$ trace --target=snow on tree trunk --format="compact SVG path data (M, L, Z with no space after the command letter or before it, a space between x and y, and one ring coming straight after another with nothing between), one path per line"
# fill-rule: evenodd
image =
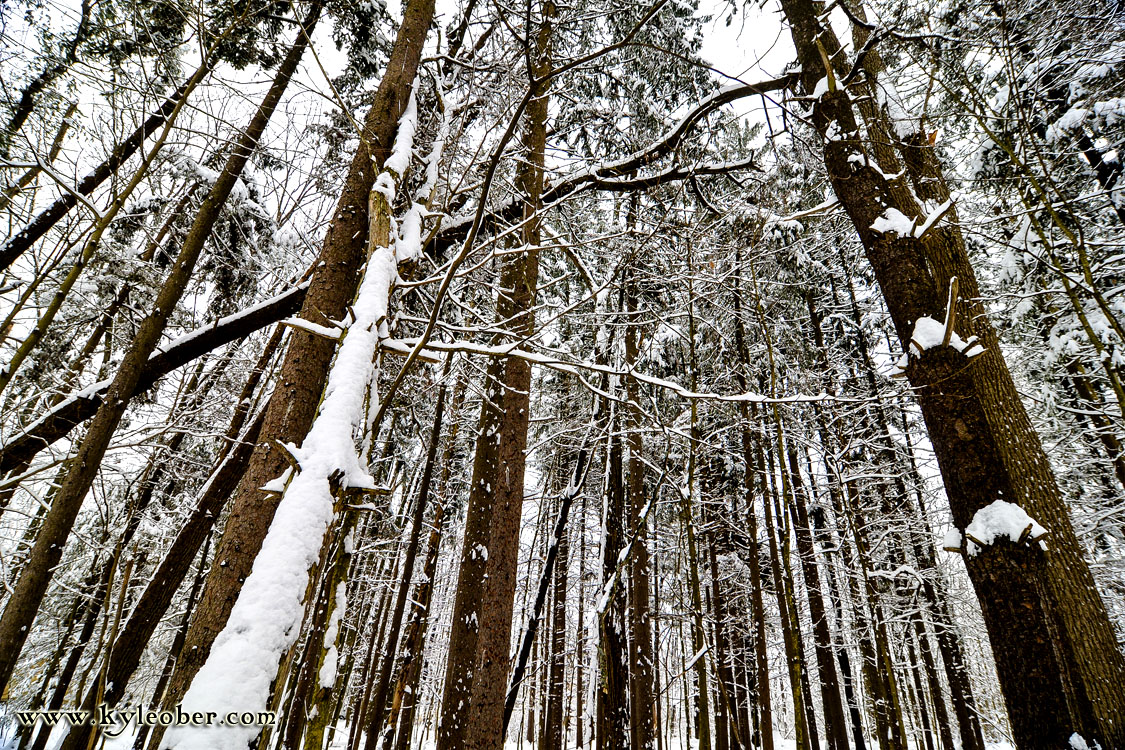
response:
M183 711L265 712L279 661L298 636L309 572L318 559L324 535L332 524L335 495L343 489L375 490L374 480L362 464L355 445L365 430L368 401L377 406L377 394L368 390L376 372L379 342L389 336L387 317L390 295L397 279L397 246L380 246L371 254L352 310L355 318L338 323L344 331L316 418L301 447L286 446L298 469L288 482L269 531L225 628L216 640L209 657L193 681L182 702ZM262 728L254 726L176 727L170 730L164 746L178 750L243 750ZM399 125L394 151L374 188L390 203L398 183L409 162L417 116L414 93ZM403 255L411 257L411 250L402 247Z

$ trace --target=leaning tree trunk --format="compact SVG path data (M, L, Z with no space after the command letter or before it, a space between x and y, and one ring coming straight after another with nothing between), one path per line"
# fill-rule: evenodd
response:
M195 265L225 203L266 126L303 53L306 38L303 32L282 65L268 93L235 147L203 203L173 265L156 297L153 310L142 322L73 461L46 517L27 564L16 585L0 620L0 694L8 682L48 586L85 497L99 470L101 461L143 372L145 364L161 339L167 322L189 284ZM318 3L309 19L313 23L320 11Z
M176 706L205 660L217 635L223 629L268 530L280 498L259 489L289 468L279 443L300 444L312 423L335 348L332 341L295 329L277 379L277 385L267 405L261 435L249 465L231 501L230 515L215 554L227 564L212 566L184 645L184 654L169 685L165 706ZM433 0L412 0L405 7L403 19L382 80L366 119L364 135L354 156L332 222L330 223L302 308L301 317L318 322L342 319L357 288L360 269L365 259L368 230L368 198L375 179L390 151L397 125L409 99L426 34L433 17ZM154 741L162 733L158 727L153 733Z

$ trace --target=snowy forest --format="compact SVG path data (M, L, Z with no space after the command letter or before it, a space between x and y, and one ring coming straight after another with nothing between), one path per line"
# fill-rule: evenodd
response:
M7 750L1125 750L1125 178L1125 3L1104 0L0 0L0 748Z

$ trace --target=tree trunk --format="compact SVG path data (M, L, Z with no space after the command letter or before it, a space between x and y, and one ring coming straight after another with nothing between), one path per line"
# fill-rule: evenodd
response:
M477 609L478 627L464 747L474 750L502 748L507 679L510 662L511 631L524 492L525 451L530 412L531 365L526 361L512 356L504 361L495 479L487 551L487 575L482 585ZM500 274L497 316L518 340L530 335L534 329L534 304L538 275L540 232L539 214L544 183L544 159L547 135L548 95L543 76L551 69L551 41L555 11L553 0L544 0L528 72L538 90L531 91L534 97L528 105L524 144L527 156L519 163L515 183L523 201L523 225L520 240L527 252L507 259ZM445 705L445 712L456 707ZM446 750L440 741L438 750Z
M564 750L564 705L565 693L567 588L569 560L569 530L564 530L558 541L558 557L554 567L553 596L553 608L550 630L551 643L547 682L547 698L543 732L540 738L539 750Z
M848 750L847 734L838 676L833 658L831 638L815 552L804 489L795 449L790 445L788 449L789 474L792 486L790 513L796 533L798 556L802 565L813 628L815 649L817 659L826 734L829 748L833 750Z
M760 477L761 496L768 512L768 501L766 497L766 481L759 452L756 462L749 406L743 401L739 401L739 411L742 453L744 473L747 527L750 548L749 563L751 578L751 610L754 633L756 687L761 746L765 750L773 750L773 726L763 589L761 570L762 545L759 539L758 518L755 508L755 476ZM740 248L736 247L736 262L739 272L734 293L735 333L739 362L736 375L740 391L748 392L747 373L750 363L742 312L742 295L738 283L742 267Z
M802 66L802 83L810 93L820 77L829 76L828 91L814 102L813 123L822 136L832 127L844 137L826 140L823 156L835 193L856 227L887 303L903 348L908 348L915 320L942 312L941 292L956 276L966 297L960 330L977 334L986 352L971 362L954 347L940 346L911 354L906 374L917 391L958 529L964 529L979 510L1001 498L1020 504L1051 532L1051 543L1047 552L1034 545L1003 541L965 558L991 638L1017 746L1030 747L1042 742L1066 743L1073 731L1110 746L1125 744L1125 663L1071 525L1048 462L1012 382L986 314L959 229L937 226L920 237L875 232L871 227L888 206L911 218L923 213L906 186L885 177L895 166L883 162L881 171L867 164L850 98L834 83L848 74L833 31L822 25L812 0L784 0L783 5ZM940 178L940 169L928 147L920 155L929 158L928 175L906 165L915 180ZM886 121L868 119L868 126L888 131ZM839 70L826 70L822 57L836 60Z
M140 379L143 368L162 336L166 323L186 289L198 258L220 212L266 126L303 53L307 38L302 32L277 74L271 87L205 199L170 271L156 298L153 311L144 319L107 392L106 398L96 414L49 512L28 562L0 619L0 694L9 679L56 566L60 561L66 540L77 517L83 500L96 475L114 432ZM321 8L317 4L308 20L314 24Z
M650 595L650 561L648 547L647 521L642 526L641 512L645 502L645 472L641 431L643 416L639 403L641 397L639 385L635 378L626 378L625 389L629 403L626 409L626 447L628 451L628 498L630 525L637 533L630 555L630 594L632 638L636 654L630 669L630 694L632 702L632 737L634 750L653 750L655 746L654 691L653 673L655 658L652 634ZM629 319L624 332L625 368L631 370L639 359L640 319L638 304L637 281L633 272L627 272L624 298L626 315Z
M178 664L169 686L165 706L177 705L209 654L213 643L224 626L268 530L280 498L258 489L283 473L288 466L278 443L300 443L312 424L335 348L333 342L303 331L294 331L277 379L277 385L267 405L259 442L231 502L231 513L215 552L227 564L212 567L185 642L184 658ZM433 0L409 0L404 9L403 20L380 85L365 122L364 135L356 151L326 236L302 307L301 318L317 322L342 319L356 291L368 236L368 200L372 185L390 151L400 117L409 100L425 37L433 16ZM159 727L153 733L154 739L163 734Z
M616 585L618 561L625 546L624 512L625 498L621 442L611 429L608 447L602 533L602 587L611 586L609 599L603 611L599 612L599 670L597 691L595 739L598 750L617 750L630 747L630 721L627 695L628 681L625 586ZM610 422L615 428L619 424L615 413Z

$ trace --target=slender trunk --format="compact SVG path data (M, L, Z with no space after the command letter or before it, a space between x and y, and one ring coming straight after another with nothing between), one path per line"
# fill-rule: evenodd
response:
M493 487L487 569L479 603L479 631L476 644L465 747L474 750L492 750L503 746L507 677L510 664L510 643L524 491L525 452L530 414L531 365L524 360L512 357L505 360L496 483ZM526 249L524 254L511 257L501 272L497 314L519 340L534 332L534 304L538 276L540 235L539 214L544 184L544 164L547 135L548 95L543 77L551 68L551 40L556 9L553 0L544 0L528 74L539 89L532 92L535 98L528 105L524 141L527 152L517 171L516 186L524 202L521 243Z
M212 535L208 533L203 545L197 572L185 603L185 608L175 635L148 706L148 710L157 710L161 702L165 688L171 676L174 665L181 652L189 623L192 610L197 600L206 573ZM143 750L151 727L146 724L139 728L133 744L133 750Z
M547 682L547 697L543 732L540 738L539 750L564 750L564 721L565 691L567 591L569 560L569 530L564 530L557 542L558 555L553 577L553 609L550 630L551 643Z
M690 428L686 484L681 503L681 523L685 530L688 557L690 602L692 611L691 627L693 656L698 684L698 734L700 750L711 750L711 738L708 675L703 619L703 605L698 564L699 557L696 539L692 505L696 484L697 451L700 437L696 401L692 400L690 406ZM698 363L695 345L696 334L694 309L695 299L692 278L689 274L687 283L688 303L688 315L689 383L693 391L697 388L698 372ZM689 243L687 258L688 268L692 267L691 247Z
M650 562L648 546L647 522L640 528L642 508L645 504L645 470L643 458L643 442L640 431L643 419L640 403L641 394L636 378L627 378L625 388L629 403L626 409L626 447L628 451L628 509L631 527L637 531L630 557L630 594L632 638L636 654L630 673L630 694L632 702L632 737L634 750L653 750L655 743L653 671L655 660L652 632L650 597ZM635 274L628 272L625 293L625 312L630 319L624 333L625 368L632 369L639 359L640 319Z
M625 546L624 511L625 498L621 443L615 432L619 423L616 412L611 421L613 428L609 439L602 530L602 584L612 586L609 599L603 611L599 612L599 673L598 677L595 738L598 750L616 750L629 747L630 723L628 699L628 679L625 586L615 585L614 579L618 574L617 565Z
M370 677L375 665L375 657L376 651L383 641L383 629L387 621L385 614L390 598L390 590L389 586L382 589L378 604L373 610L373 617L369 618L371 624L378 623L379 627L374 631L369 639L361 673L360 682L363 686L355 706L346 747L350 750L358 750L360 740L362 736L361 727L369 723L369 705L374 682ZM389 565L392 569L392 579L397 568L397 555L392 560L384 562L384 567ZM381 568L378 579L383 579Z
M762 492L765 526L764 530L768 540L773 581L789 676L790 691L794 707L794 728L798 750L808 750L810 742L806 708L801 689L804 666L798 637L794 630L794 614L788 593L790 587L784 581L782 553L778 546L779 531L776 527L773 507L776 503L776 492L772 461L767 465L765 458L768 448L762 449L767 439L763 434L754 443L755 462L759 476L763 477ZM762 731L772 731L772 726L767 726ZM766 425L760 425L760 430L764 433ZM752 407L756 418L756 407Z
M702 507L705 523L705 542L708 552L708 562L711 581L710 598L713 617L713 641L715 652L715 679L717 686L716 750L739 750L744 746L739 732L731 640L727 635L732 625L726 594L721 583L715 527L717 521L706 502Z
M303 53L307 38L303 31L276 75L273 84L204 201L173 265L155 300L153 311L145 318L108 389L106 398L96 414L49 512L28 562L0 619L0 694L9 679L70 533L86 494L96 475L114 432L139 381L144 366L160 340L168 319L186 290L196 263L224 204L263 132ZM314 24L321 7L317 4L309 20Z
M755 508L755 494L761 495L768 514L765 484L766 480L758 451L758 461L754 460L755 453L749 406L744 402L739 402L739 409L745 490L747 529L750 544L751 610L754 633L756 688L762 750L773 750L773 726L768 657L766 642L766 628L761 567L761 543L759 539L758 518ZM735 333L739 362L736 375L741 392L748 392L747 373L750 363L742 312L742 295L736 278L734 305L736 324ZM736 247L736 261L740 274L742 266L740 249ZM760 493L755 490L755 476L760 477Z
M441 433L447 390L446 382L453 358L448 358L444 367L443 382L437 397L434 420L422 475L421 486L415 506L410 532L400 576L399 587L391 614L387 641L385 645L376 688L368 712L370 719L367 728L366 750L375 750L378 740L382 733L387 696L395 660L398 655L398 640L419 546L422 527L429 499Z
M581 750L585 747L584 729L586 721L584 705L584 687L585 639L586 630L584 585L585 579L586 533L586 497L584 494L578 529L579 541L577 554L579 560L577 633L575 649L575 685L576 749Z
M825 603L823 595L805 494L805 489L801 478L796 450L790 445L787 452L790 478L792 489L790 515L795 531L799 557L803 570L814 636L814 648L817 659L826 734L829 747L835 750L848 750L847 734L838 676L834 659Z

